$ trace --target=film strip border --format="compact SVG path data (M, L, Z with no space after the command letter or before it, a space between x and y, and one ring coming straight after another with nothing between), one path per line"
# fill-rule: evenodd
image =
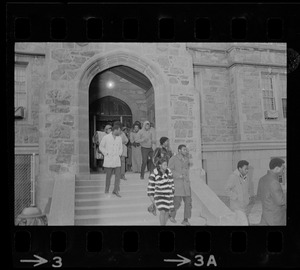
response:
M292 227L217 228L207 227L176 228L136 227L131 228L123 227L79 227L32 227L21 228L13 227L10 240L13 253L13 266L18 267L44 266L55 268L66 266L70 267L143 266L148 267L186 265L197 267L214 266L231 267L250 266L299 266L299 230L294 222ZM298 6L281 4L273 5L241 5L190 4L158 5L87 4L46 4L7 4L7 42L43 41L114 42L120 41L137 42L175 42L179 41L206 42L222 41L227 42L251 41L260 42L288 42L289 46L299 48L300 23Z
M72 40L93 42L98 41L142 41L146 42L199 41L252 41L283 42L287 40L294 41L300 32L299 5L293 4L248 4L238 5L234 3L228 4L188 4L184 3L168 4L141 4L105 3L93 4L85 3L53 4L49 3L37 4L7 4L8 39L18 41L68 41Z
M111 227L95 228L88 227L76 228L60 228L40 227L33 230L16 228L14 235L14 267L24 267L28 260L36 258L37 263L44 260L45 266L56 267L58 262L61 266L74 267L113 267L124 266L137 267L180 266L185 264L190 266L199 267L219 266L226 267L239 267L243 266L252 267L276 266L283 265L296 266L299 261L295 252L297 248L286 232L279 228L272 228L265 230L258 227L250 230L243 228L228 228L224 231L217 228L182 228L173 229L148 227L130 228Z

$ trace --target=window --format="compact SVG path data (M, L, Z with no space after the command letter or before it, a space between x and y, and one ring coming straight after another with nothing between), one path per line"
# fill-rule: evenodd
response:
M287 101L287 98L282 98L282 106L283 114L283 118L286 118L286 112L287 106L286 108L287 104L286 105Z
M274 94L273 79L271 75L266 74L262 74L262 86L263 100L264 110L267 111L271 111L276 110L275 98Z
M15 67L14 81L14 85L15 89L14 88L15 98L15 108L22 107L26 108L27 106L27 95L26 76L26 65L24 64L16 64Z

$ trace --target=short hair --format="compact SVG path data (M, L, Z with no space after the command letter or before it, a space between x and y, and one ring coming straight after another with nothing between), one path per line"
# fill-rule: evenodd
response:
M281 167L285 162L283 159L279 158L275 158L271 159L271 160L269 164L269 168L272 170L277 167Z
M114 125L117 125L122 129L124 125L123 126L122 122L118 121L116 121L115 120Z
M249 164L249 162L245 160L240 160L237 164L237 168L240 169L238 168L243 168L244 166L248 166Z
M166 158L159 158L156 163L156 165L157 167L163 163L166 162L168 162Z
M114 124L112 128L112 131L120 129L120 126L116 124Z
M187 146L183 144L182 144L178 146L178 150L182 150L181 149Z

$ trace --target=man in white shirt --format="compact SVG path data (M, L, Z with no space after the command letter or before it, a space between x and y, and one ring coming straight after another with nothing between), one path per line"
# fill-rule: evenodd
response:
M112 132L104 136L101 142L99 147L104 156L104 161L103 165L106 169L106 182L105 193L108 194L110 186L111 178L114 171L115 177L114 189L112 193L118 197L122 197L119 193L120 188L121 166L121 156L123 151L122 140L120 136L121 132L120 126L114 125L112 128Z

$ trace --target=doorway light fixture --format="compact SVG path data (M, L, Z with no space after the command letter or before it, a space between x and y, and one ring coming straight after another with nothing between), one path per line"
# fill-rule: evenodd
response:
M112 81L108 81L106 84L106 86L110 89L112 89L114 87L115 83Z

